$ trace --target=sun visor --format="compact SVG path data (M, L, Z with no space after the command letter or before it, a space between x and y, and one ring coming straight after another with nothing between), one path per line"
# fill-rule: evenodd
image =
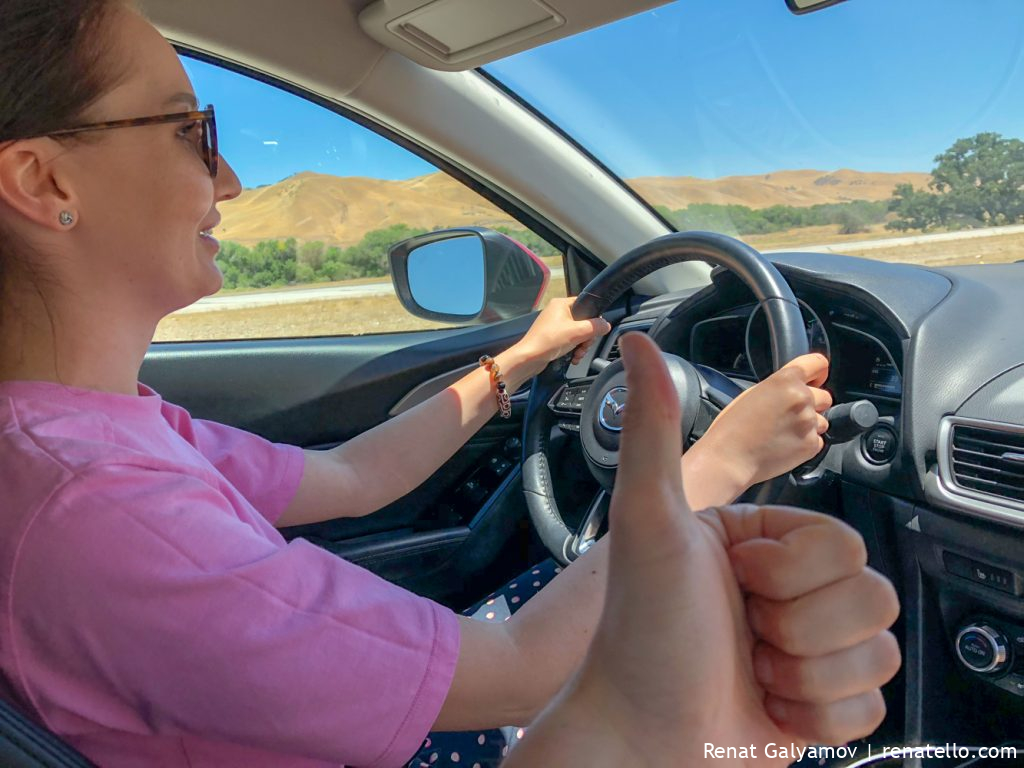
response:
M376 0L359 13L359 23L366 33L382 44L427 67L451 71L471 69L512 54L665 4L671 0L431 0Z

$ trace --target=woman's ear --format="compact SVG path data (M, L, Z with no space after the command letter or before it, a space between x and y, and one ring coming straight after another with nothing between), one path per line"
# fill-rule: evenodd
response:
M67 230L79 219L77 202L62 175L57 173L55 162L64 151L60 144L51 139L35 138L0 144L0 202L35 223L51 230Z

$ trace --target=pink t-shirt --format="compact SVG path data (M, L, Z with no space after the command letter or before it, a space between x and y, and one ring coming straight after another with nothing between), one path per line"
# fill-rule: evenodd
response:
M0 693L102 766L396 766L411 757L430 728L449 689L458 653L459 629L454 614L300 539L287 544L272 524L292 499L303 473L303 453L299 448L271 443L243 431L196 419L140 384L138 397L77 389L43 382L4 382L0 390Z

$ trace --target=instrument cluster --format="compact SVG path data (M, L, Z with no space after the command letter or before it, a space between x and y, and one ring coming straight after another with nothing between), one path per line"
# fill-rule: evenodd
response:
M843 400L866 399L875 402L881 412L894 412L898 409L902 394L901 356L899 346L880 322L859 311L837 307L813 307L801 298L800 304L810 351L820 353L830 360L830 374L825 386ZM753 382L759 381L772 373L772 355L766 316L759 304L748 304L727 310L694 325L690 334L689 350L680 352L692 362L709 366L732 378Z

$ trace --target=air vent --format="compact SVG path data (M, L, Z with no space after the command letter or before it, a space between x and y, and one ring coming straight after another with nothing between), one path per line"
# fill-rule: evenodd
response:
M1024 502L1024 433L999 430L960 424L953 424L950 446L951 469L953 482L962 488L1018 502Z
M622 334L627 332L636 331L646 332L651 328L651 324L646 324L620 328L614 337L610 347L605 355L605 359L611 362L617 360L621 357L621 353L619 345L619 340Z
M618 336L616 339L613 343L611 348L608 352L606 358L609 362L620 359L621 355Z

